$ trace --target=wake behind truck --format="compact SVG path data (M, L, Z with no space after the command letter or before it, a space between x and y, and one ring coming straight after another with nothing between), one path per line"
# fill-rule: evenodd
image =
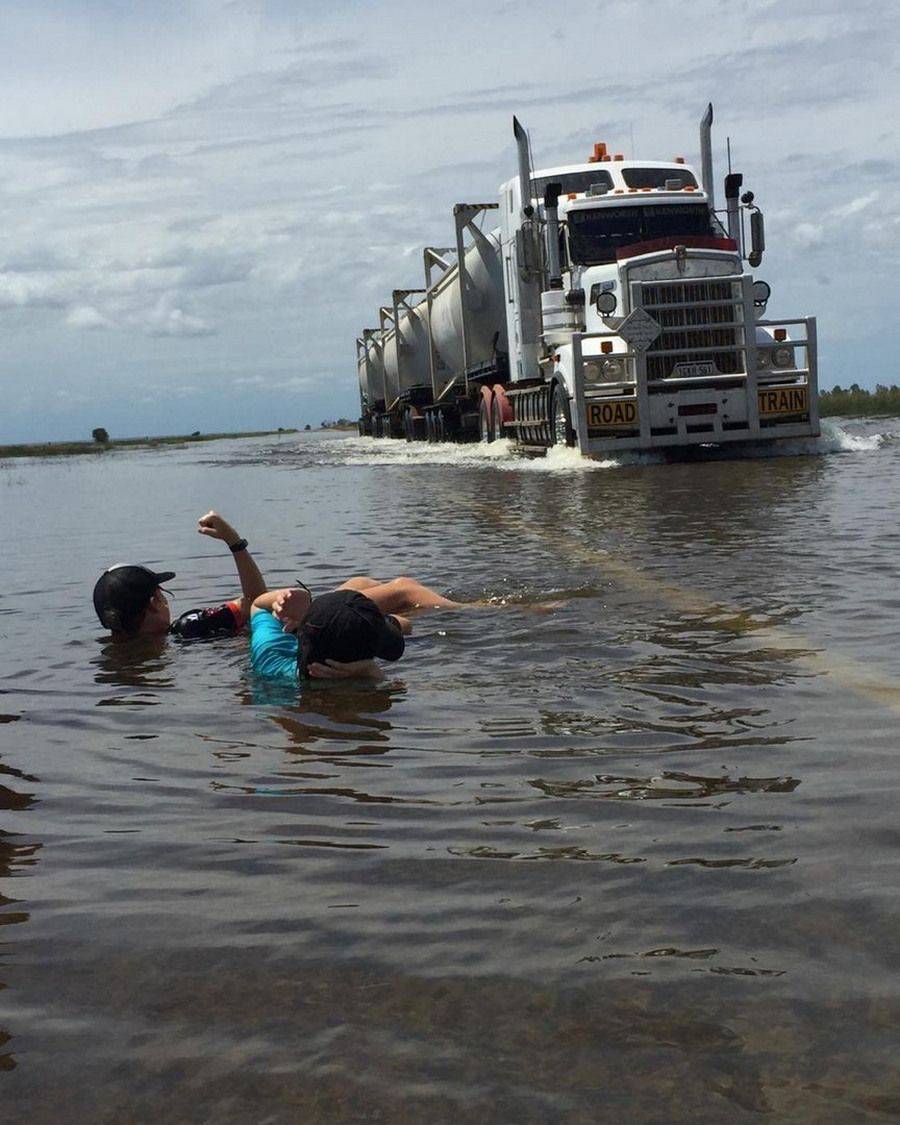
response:
M723 213L715 207L711 139L713 108L709 105L700 124L701 176L680 157L670 162L627 160L598 143L587 163L533 170L527 134L514 117L519 174L500 187L499 202L456 204L453 246L424 248L424 286L397 290L379 312L378 327L364 329L357 341L362 434L428 442L510 439L527 451L542 452L555 445L576 446L584 455L607 457L621 451L764 442L819 435L815 318L765 319L770 287L742 267L758 268L765 248L763 217L738 172L725 176ZM486 217L499 211L499 226L486 232Z

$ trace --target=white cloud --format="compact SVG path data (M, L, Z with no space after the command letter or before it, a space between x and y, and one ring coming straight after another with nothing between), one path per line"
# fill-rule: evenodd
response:
M158 117L190 98L248 71L283 66L286 26L294 21L263 13L262 3L245 0L224 4L219 0L156 0L151 4L115 5L61 3L5 5L0 60L7 86L0 110L0 131L9 136L49 135L88 128L107 127Z
M824 230L823 225L809 222L800 222L795 227L793 233L794 240L803 248L810 248L821 244L824 237Z
M868 208L880 198L880 191L876 190L865 195L856 198L844 205L834 208L832 213L839 218L848 217L858 214Z
M317 372L316 374L302 375L293 376L289 378L272 383L272 388L278 390L282 390L294 393L306 392L328 377Z
M112 322L92 306L77 306L70 310L66 318L66 324L72 328L93 330L107 328L112 326Z
M190 314L176 304L176 297L166 294L151 308L130 315L129 320L146 335L160 337L199 337L213 335L217 330L201 318Z
M54 275L37 273L33 274L20 274L7 272L0 274L0 308L22 308L28 306L50 308L58 308L66 303L64 287Z

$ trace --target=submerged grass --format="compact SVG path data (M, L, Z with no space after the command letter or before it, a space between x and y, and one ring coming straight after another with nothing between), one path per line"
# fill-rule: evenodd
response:
M119 449L150 448L226 439L284 435L298 433L298 429L280 429L271 431L259 431L178 435L118 439L107 442L88 441L29 444L19 444L0 446L0 458L45 457L111 453Z

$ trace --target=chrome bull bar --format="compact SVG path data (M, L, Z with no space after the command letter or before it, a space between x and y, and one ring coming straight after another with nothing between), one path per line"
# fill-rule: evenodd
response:
M730 346L740 354L743 370L737 373L681 376L673 374L665 378L647 379L646 350L631 349L584 356L584 341L623 341L615 329L588 333L573 334L574 417L578 446L583 455L626 449L649 449L708 443L769 440L779 437L814 436L819 433L816 318L755 319L748 281L743 286L751 331L746 332L741 324L740 339ZM795 333L782 344L804 355L804 367L758 369L756 327L791 330ZM806 420L760 418L760 390L787 386L806 389ZM700 422L687 421L716 392L742 400L741 421L732 423L717 412ZM626 421L605 427L589 426L589 410L596 420L599 404L633 402L636 413L634 425ZM602 361L605 356L624 362L623 378L598 382L585 377L585 363ZM654 405L664 399L673 408L672 426L654 425ZM710 355L722 349L717 343L690 348L691 354ZM683 349L654 349L653 356L683 354Z

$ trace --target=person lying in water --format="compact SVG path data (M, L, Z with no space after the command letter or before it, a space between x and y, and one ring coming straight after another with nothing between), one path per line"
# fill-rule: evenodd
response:
M266 591L265 581L248 549L248 542L217 512L209 511L198 520L197 531L204 536L223 541L232 553L241 587L241 595L217 607L189 610L173 622L170 605L162 586L176 575L170 571L158 572L139 564L118 564L104 571L94 587L93 604L101 624L112 632L114 642L142 636L159 636L170 633L186 637L235 634L249 621L253 600Z
M268 678L302 680L308 678L380 677L381 673L375 659L396 661L404 654L404 637L411 632L410 614L436 608L457 608L461 606L411 578L399 577L387 582L356 576L331 593L314 598L305 587L279 589L263 594L253 602L251 621L251 663L254 671Z

